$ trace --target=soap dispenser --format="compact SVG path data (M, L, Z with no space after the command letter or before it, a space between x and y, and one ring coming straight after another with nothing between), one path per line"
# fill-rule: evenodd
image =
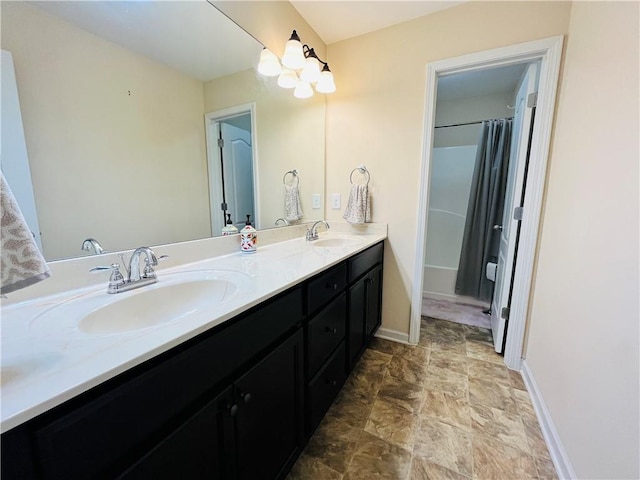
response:
M240 232L241 236L241 244L240 248L242 253L255 253L257 249L257 232L255 228L251 225L250 219L250 215L247 213L247 218L245 226Z
M238 233L238 229L233 223L231 219L231 214L226 214L227 217L226 224L222 229L222 235L225 236L236 234Z

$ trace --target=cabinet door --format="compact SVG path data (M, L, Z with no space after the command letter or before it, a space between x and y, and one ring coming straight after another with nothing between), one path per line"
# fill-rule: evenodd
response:
M228 388L182 424L177 429L137 462L118 478L136 480L174 479L178 478L224 480L232 478L234 465L232 461L234 453L234 417L237 413L238 407L233 404L232 387Z
M366 334L368 339L372 336L381 324L381 312L382 290L382 266L377 266L366 277L367 288L366 299L366 308L367 312L366 317Z
M303 342L302 329L268 355L243 376L235 382L235 393L239 408L237 418L238 478L242 480L271 479L278 478L284 466L289 467L292 459L296 457L302 444L303 426L303 372L302 368Z
M354 284L349 290L349 324L348 343L349 369L353 368L365 347L366 306L367 277L365 277Z

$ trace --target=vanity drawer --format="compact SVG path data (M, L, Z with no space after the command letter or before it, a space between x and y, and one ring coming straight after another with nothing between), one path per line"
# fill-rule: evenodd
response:
M347 303L345 292L340 297L323 310L308 323L308 379L313 376L325 361L330 354L343 339L345 337L346 327Z
M348 261L349 267L349 283L353 282L377 264L381 263L383 258L383 243L382 241L357 255Z
M113 470L129 463L131 455L173 430L184 413L201 404L207 395L224 386L223 382L302 321L303 308L302 289L297 289L261 306L219 332L204 334L119 377L77 398L48 415L35 432L36 455L40 460L44 478L92 478L109 476Z
M346 380L347 374L345 364L345 344L343 341L339 347L333 354L325 365L316 376L309 384L308 393L308 435L312 433L321 421L330 406Z
M308 302L307 313L311 314L335 297L346 287L346 274L347 270L345 262L325 273L321 274L309 282L307 286L307 295Z

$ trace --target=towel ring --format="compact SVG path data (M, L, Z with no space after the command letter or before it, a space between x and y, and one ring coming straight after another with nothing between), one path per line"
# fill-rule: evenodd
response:
M350 175L350 183L354 185L353 178L352 179L353 175L356 171L358 171L362 174L367 176L367 181L366 183L367 187L370 181L370 174L366 167L362 165L353 169Z
M299 184L299 178L298 171L295 169L285 173L283 177L283 184L287 185L286 183L286 179L287 175L291 174L292 175L294 180L298 180L297 181L295 184L295 186L298 186ZM292 186L294 186L293 182L292 180Z

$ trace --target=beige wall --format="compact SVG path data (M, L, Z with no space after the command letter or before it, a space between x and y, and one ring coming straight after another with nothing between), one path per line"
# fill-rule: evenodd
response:
M530 320L530 329L526 362L533 374L578 478L639 478L639 334L639 193L639 51L639 3L577 2L573 5L556 120Z
M365 163L371 172L372 221L388 223L389 238L385 256L385 270L383 304L383 327L408 334L415 255L419 170L422 152L426 66L428 62L455 56L567 33L571 4L562 2L472 2L444 11L328 46L329 59L336 81L338 91L327 98L327 198L332 193L341 193L346 200L349 187L349 172L358 164ZM327 208L328 220L341 218L341 212Z
M205 83L205 112L212 112L248 103L255 102L256 122L255 136L258 149L256 173L260 187L258 200L260 211L259 228L273 228L276 219L284 216L284 192L283 177L286 172L296 168L299 173L299 184L303 214L302 222L323 219L324 208L312 209L312 194L324 195L324 142L325 100L323 95L315 95L307 100L294 98L291 91L277 86L275 78L265 78L252 69ZM289 175L287 181L292 181Z
M107 250L117 250L139 245L168 243L209 236L210 232L203 113L203 84L169 68L132 53L47 14L23 2L2 2L2 48L13 52L26 140L45 255L49 259L78 256L83 238L96 237Z
M513 105L514 99L514 92L507 92L481 96L458 98L437 102L436 111L435 125L447 125L477 121L487 119L510 117L514 116L514 111L507 108L508 105ZM468 145L476 145L481 128L480 124L436 129L434 133L434 147L446 147Z

